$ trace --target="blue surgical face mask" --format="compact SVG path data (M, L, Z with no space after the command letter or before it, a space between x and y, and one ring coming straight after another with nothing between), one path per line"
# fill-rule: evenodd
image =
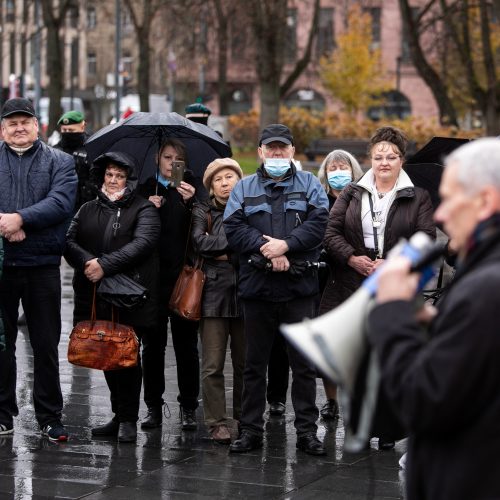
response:
M327 174L328 183L332 189L337 190L341 190L348 184L352 181L352 176L350 172L346 170L336 170Z
M265 159L264 168L268 174L272 177L277 178L281 177L286 174L286 173L291 167L289 158L268 158L270 159Z
M171 182L170 180L165 178L159 173L157 175L157 181L161 184L167 189Z

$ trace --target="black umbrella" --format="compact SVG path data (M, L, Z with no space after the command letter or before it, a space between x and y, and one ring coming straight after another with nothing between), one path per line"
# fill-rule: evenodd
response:
M202 124L193 122L174 112L170 113L154 113L138 112L125 119L105 127L94 134L86 141L85 146L89 163L93 162L100 154L113 150L127 152L136 158L138 166L138 176L140 184L149 177L154 176L157 168L156 159L159 144L167 137L179 139L184 143L187 151L188 168L192 171L195 177L202 178L207 165L216 158L232 156L231 149L214 130Z
M468 139L440 137L434 137L418 151L405 162L404 169L408 174L414 185L418 186L425 189L429 192L433 205L435 210L440 202L439 191L439 187L443 171L444 158L455 149L461 145L469 141Z

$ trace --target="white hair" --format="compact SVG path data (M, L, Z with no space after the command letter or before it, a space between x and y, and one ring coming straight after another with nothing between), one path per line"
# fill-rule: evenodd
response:
M358 162L351 153L340 149L330 151L321 164L317 174L318 178L325 189L328 192L330 188L327 177L326 168L333 162L338 162L346 164L350 166L352 173L352 181L357 182L363 175L363 171Z
M486 185L493 185L500 191L500 138L488 137L490 138L481 138L463 145L452 152L445 160L445 167L453 164L457 166L457 180L463 187L467 193L474 194Z

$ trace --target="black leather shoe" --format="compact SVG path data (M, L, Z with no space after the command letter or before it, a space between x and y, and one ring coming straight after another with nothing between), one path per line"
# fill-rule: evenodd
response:
M180 406L180 410L181 424L182 430L196 430L197 426L195 410L186 409Z
M95 427L91 429L92 436L103 437L115 437L118 435L119 427L119 422L115 421L116 420L112 420L103 425Z
M124 443L131 443L136 442L137 436L137 427L135 422L120 422L119 426L118 437L118 441Z
M379 450L390 450L394 448L395 446L395 442L392 438L388 437L379 437L378 446Z
M311 455L326 455L326 451L323 446L321 442L317 437L315 433L310 433L296 438L297 440L296 447L300 450Z
M161 407L152 407L148 409L148 413L144 419L141 423L141 429L150 429L157 428L162 426L162 411Z
M263 443L262 437L258 435L250 433L250 432L243 430L240 435L238 439L231 444L229 449L231 453L243 453L248 452L254 449L258 449L262 447Z
M335 399L329 399L323 406L320 411L320 413L321 417L325 420L332 420L336 419L339 415L339 410L337 402Z
M269 414L275 416L283 416L285 412L286 408L285 404L281 402L271 402L269 408Z

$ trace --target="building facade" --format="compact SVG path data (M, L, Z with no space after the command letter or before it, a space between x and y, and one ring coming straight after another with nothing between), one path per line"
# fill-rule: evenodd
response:
M320 19L311 62L283 100L284 105L305 107L311 109L339 109L340 103L323 88L319 75L319 58L335 49L337 35L346 29L346 18L349 6L357 2L372 17L372 43L381 50L384 69L394 88L388 93L387 111L402 116L411 115L425 117L437 117L437 107L432 94L411 63L397 0L371 1L321 0ZM196 12L184 14L182 18L175 18L166 6L155 12L150 31L151 77L150 93L164 96L170 108L182 113L185 106L201 95L215 115L219 114L218 90L219 86L217 39L218 22L206 1ZM81 97L93 129L109 123L114 111L116 55L116 20L115 3L95 0L73 0L60 30L65 62L65 96ZM41 16L40 0L1 0L0 84L3 99L17 93L32 96L36 82L35 61L39 57L41 70L39 80L43 93L50 82L51 69L46 64L46 33ZM233 114L259 106L259 91L255 70L255 56L252 44L249 24L236 13L228 19L227 76L228 113ZM290 0L287 16L286 62L283 75L287 75L303 52L306 44L312 16L312 0ZM136 93L138 51L133 21L127 8L122 4L120 17L121 47L119 69L122 94ZM384 110L375 108L369 112L373 118L381 118ZM424 2L414 1L415 9Z

